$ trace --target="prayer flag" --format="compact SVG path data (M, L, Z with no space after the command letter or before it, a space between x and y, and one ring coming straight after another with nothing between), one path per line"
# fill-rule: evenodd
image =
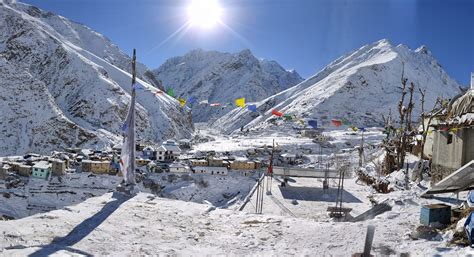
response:
M235 104L236 106L244 108L246 106L245 102L245 98L239 98L235 100Z
M339 127L342 125L342 121L341 120L333 119L330 121L332 122L334 126Z
M200 101L199 104L201 104L202 106L202 104L206 105L209 104L208 100L202 100L204 101Z
M351 129L354 131L358 131L358 128L354 126L351 126Z
M271 113L276 116L278 117L282 117L283 115L283 113L278 111L279 110L273 109Z
M247 105L248 110L252 111L253 112L257 112L257 106L253 104L249 105Z
M173 88L168 88L167 90L167 94L172 97L174 97L174 92Z
M317 120L309 120L308 123L308 125L314 128L317 128Z
M350 125L350 122L346 119L342 119L342 124L345 125Z
M219 103L213 103L209 105L214 107L218 106L221 106L221 104Z
M195 101L196 100L195 97L190 97L187 99L187 103L189 104L193 104Z
M186 104L186 100L182 98L180 98L178 99L181 107L184 107Z

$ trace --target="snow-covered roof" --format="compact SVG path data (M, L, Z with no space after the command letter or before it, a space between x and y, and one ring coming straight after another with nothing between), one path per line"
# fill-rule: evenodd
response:
M148 146L144 147L143 151L154 151L154 148L151 146Z
M43 169L47 169L51 167L51 166L48 162L44 161L41 161L37 163L32 167L34 168Z
M213 166L195 166L194 168L195 170L212 171L226 171L228 170L227 167Z
M187 168L189 167L181 163L174 162L174 163L169 164L169 168Z
M88 160L83 160L82 163L86 163L97 164L109 163L109 161L104 161Z
M286 158L296 158L296 155L295 154L285 153L280 155L283 157Z
M160 149L164 149L166 151L180 152L182 150L176 145L167 145L163 144L160 148Z
M469 89L467 92L458 98L451 104L449 114L450 117L454 118L463 116L465 114L474 113L474 89Z

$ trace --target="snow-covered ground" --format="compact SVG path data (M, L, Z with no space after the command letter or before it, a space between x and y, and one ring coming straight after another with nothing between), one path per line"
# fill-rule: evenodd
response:
M322 179L306 178L290 178L287 187L280 187L281 178L275 177L272 182L271 195L264 194L262 214L255 214L255 193L242 211L237 210L242 206L244 197L255 183L255 179L233 174L228 176L186 175L152 174L149 178L165 186L160 194L166 198L146 193L147 189L130 199L111 193L89 198L77 205L16 220L0 222L0 254L5 256L33 254L39 256L50 254L104 255L167 254L190 255L218 254L235 255L328 255L345 256L362 251L367 225L374 225L376 229L372 253L378 255L397 255L408 253L413 256L440 255L471 255L471 249L450 244L454 232L449 229L437 231L426 239L413 239L416 230L420 225L420 209L423 204L446 203L454 207L460 203L454 194L447 194L428 199L418 197L428 184L411 183L409 191L394 185L405 181L403 171L395 172L388 178L394 191L387 194L378 193L371 187L355 179L351 168L344 184L343 207L353 208L349 216L356 216L373 207L371 201L388 202L392 209L369 220L358 222L338 222L328 217L327 208L335 205L337 180L331 178L328 193L322 190ZM282 151L296 152L304 148L315 149L301 166L317 166L319 145L286 129L260 134L257 130L246 135L223 136L199 126L202 134L216 140L193 146L195 151L213 150L219 153L228 151L242 156L244 150L258 146L270 145L274 139ZM361 132L340 129L326 132L331 138L329 147L323 149L323 161L330 161L336 153L354 166L358 163L357 152L352 149L360 144ZM365 144L377 145L383 137L379 129L373 128L364 133ZM369 147L365 155L379 156L381 151L377 148ZM368 172L373 171L374 161L365 165ZM410 155L407 159L411 167L417 158ZM203 177L208 183L207 187L200 182ZM461 194L460 200L466 196Z
M190 255L221 254L229 255L334 255L345 256L362 251L366 228L369 223L376 226L373 253L380 255L408 253L413 256L440 255L465 255L471 253L469 248L450 247L442 240L448 238L450 234L442 234L432 241L410 239L408 235L418 226L418 212L420 203L413 199L413 192L396 194L397 202L392 210L369 221L353 223L341 222L323 222L310 219L267 214L260 215L223 209L214 210L207 205L159 198L149 194L141 193L130 199L108 193L102 196L89 199L78 205L22 219L0 223L0 230L3 234L0 241L1 254L7 256L34 254L31 256L44 256L48 254L107 255L111 256L167 254Z

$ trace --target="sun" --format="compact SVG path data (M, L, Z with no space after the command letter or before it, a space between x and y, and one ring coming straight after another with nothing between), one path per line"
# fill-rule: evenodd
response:
M217 0L193 0L188 7L188 17L190 25L205 29L209 29L212 28L220 22L222 14L222 9L219 4Z

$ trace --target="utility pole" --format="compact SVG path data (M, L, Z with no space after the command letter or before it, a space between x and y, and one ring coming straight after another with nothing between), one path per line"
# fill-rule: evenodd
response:
M271 191L273 174L273 162L275 145L275 141L273 138L273 145L269 161L269 165L268 167L266 177L267 175L267 190L266 194L269 195L271 195Z

